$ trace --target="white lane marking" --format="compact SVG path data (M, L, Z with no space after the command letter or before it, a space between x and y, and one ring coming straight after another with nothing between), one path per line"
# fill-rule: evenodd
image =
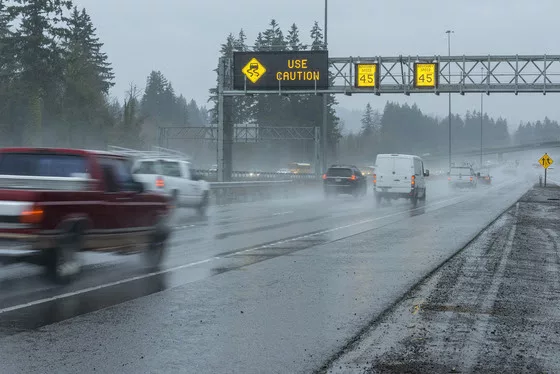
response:
M26 303L0 309L0 314L18 310L78 295L139 280L184 269L217 260L222 258L218 256L215 256L210 258L203 260L177 266L150 273L132 277L109 283L86 288L79 290L62 294L55 296L41 299ZM256 247L238 251L223 257L230 257L234 255L271 247L280 244L290 242L323 234L371 222L404 214L416 210L443 204L450 201L462 199L464 201L468 200L463 196L460 196L447 199L424 206L405 210L380 217L360 221L311 234L309 234Z
M284 211L286 212L281 212L272 214L272 216L278 216L282 215L291 214L295 212L293 211Z
M392 217L404 214L413 211L426 208L426 206L422 207L418 207L413 209L409 209L401 211L387 215L375 218L367 219L359 221L346 225L324 230L317 232L300 236L294 238L283 240L268 244L247 249L229 254L223 257L231 257L241 253L244 253L257 250L274 247L274 246L291 242L332 232L347 228L369 223L383 219ZM461 196L440 201L429 205L428 207L430 207L441 204L447 202L459 199L463 197Z
M34 301L1 309L0 310L0 314L25 308L41 304L66 298L110 287L115 286L133 281L140 280L145 278L163 274L169 272L178 270L206 263L216 259L215 257L182 265L162 270L120 280L101 285L90 287L75 291L66 293L48 298L41 299Z

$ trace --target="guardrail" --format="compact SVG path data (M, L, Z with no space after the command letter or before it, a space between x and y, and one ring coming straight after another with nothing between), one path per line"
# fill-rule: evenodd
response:
M285 173L267 172L245 171L232 171L232 177L233 181L253 181L257 180L261 181L280 180L304 180L308 181L317 180L316 174L297 174ZM217 172L214 170L196 170L195 172L202 178L211 182L217 180Z
M210 182L210 189L214 203L220 205L229 204L237 202L244 202L271 199L291 198L296 197L305 192L310 191L318 187L319 180L315 179L315 183L302 183L296 180L257 181Z

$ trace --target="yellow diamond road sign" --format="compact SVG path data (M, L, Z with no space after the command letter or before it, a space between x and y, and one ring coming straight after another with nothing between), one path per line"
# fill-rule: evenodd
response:
M546 153L539 159L539 163L546 169L553 164L553 159Z
M266 69L256 58L252 58L245 66L242 70L243 74L253 83L255 83L265 74L266 70Z

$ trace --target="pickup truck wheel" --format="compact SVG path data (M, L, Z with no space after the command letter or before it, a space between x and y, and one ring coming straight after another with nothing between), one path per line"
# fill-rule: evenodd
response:
M204 216L206 213L209 203L209 195L208 191L206 191L203 196L201 202L197 208L198 214L202 216Z
M81 272L81 264L78 257L78 253L82 250L83 244L83 236L78 230L73 230L62 235L60 239L57 247L50 250L47 255L47 262L46 266L47 272L54 282L61 284L68 284Z

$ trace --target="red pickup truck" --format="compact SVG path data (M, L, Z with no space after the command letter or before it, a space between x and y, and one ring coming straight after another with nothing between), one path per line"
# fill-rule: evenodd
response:
M160 265L171 230L169 225L170 201L164 195L146 192L142 183L135 181L131 171L131 160L121 155L101 151L49 148L0 148L0 262L7 264L23 261L43 265L55 282L66 283L74 279L80 271L79 251L134 251L143 250L149 267L154 270Z

